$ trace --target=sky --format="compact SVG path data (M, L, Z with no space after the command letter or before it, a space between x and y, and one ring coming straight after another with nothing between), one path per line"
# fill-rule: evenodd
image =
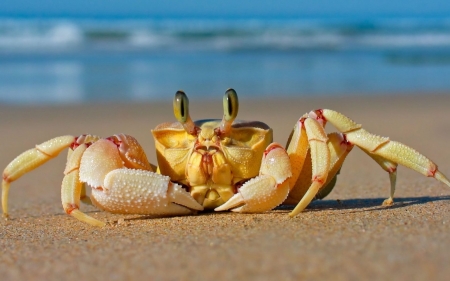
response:
M450 0L444 0L258 0L235 0L221 1L199 0L38 0L0 0L0 16L10 16L55 17L62 16L85 17L107 17L111 16L126 17L149 17L153 16L164 17L267 17L328 16L428 16L450 16Z

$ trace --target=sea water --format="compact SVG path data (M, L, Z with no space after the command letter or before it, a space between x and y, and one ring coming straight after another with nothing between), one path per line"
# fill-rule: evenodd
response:
M241 97L354 95L428 93L450 93L450 18L442 17L410 18L261 18L35 18L16 17L12 18L0 18L0 104L50 104L116 101L146 101L170 99L177 90L182 89L191 97L204 98L216 98L221 96L227 88L235 88Z

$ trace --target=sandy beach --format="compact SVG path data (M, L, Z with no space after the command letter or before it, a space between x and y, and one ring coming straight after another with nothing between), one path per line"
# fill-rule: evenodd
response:
M84 224L65 214L61 205L60 188L65 162L65 153L12 184L10 194L10 221L0 220L0 277L2 281L17 280L387 280L446 280L450 274L450 188L439 182L403 167L399 168L395 204L391 207L381 207L381 203L389 194L389 181L387 173L361 151L355 148L344 165L336 187L326 199L312 203L307 210L293 219L287 216L291 208L286 206L264 214L205 213L194 216L166 218L116 215L98 211L95 207L83 205L81 209L93 217L109 222L105 228L97 228ZM369 131L404 143L418 150L438 164L440 170L450 177L450 110L450 95L419 94L406 96L333 97L329 98L241 100L238 119L263 121L274 128L275 141L284 144L295 121L305 112L319 108L330 108L341 112L361 124ZM0 130L2 134L0 165L1 170L17 155L39 143L58 135L90 133L107 137L116 133L125 133L135 136L145 149L152 164L156 161L150 129L162 122L173 121L172 102L169 98L166 102L131 104L94 104L86 105L26 107L0 105ZM222 118L222 98L219 94L216 100L210 101L191 100L191 114L194 119Z

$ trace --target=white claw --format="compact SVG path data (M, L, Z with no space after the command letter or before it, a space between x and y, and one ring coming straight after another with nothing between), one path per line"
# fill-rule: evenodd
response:
M286 179L291 177L292 175L290 161L286 151L282 146L277 143L272 143L265 150L261 165L260 171L260 175L271 175L275 180L277 184L283 183Z
M202 211L204 208L184 189L179 185L174 183L170 183L167 192L170 202L195 210Z
M123 168L117 169L108 173L104 180L103 189L93 189L92 192L93 203L100 208L113 213L121 213L154 215L176 215L191 214L193 210L203 210L203 207L196 202L189 193L177 184L170 182L170 178L150 171Z
M230 210L235 212L252 213L269 211L281 204L286 199L289 192L289 184L287 180L291 175L290 163L289 158L285 150L279 144L271 144L266 150L262 162L259 176L248 181L244 184L234 196L221 206L216 208L215 211L219 211Z
M218 207L213 210L218 211L223 211L230 210L234 211L236 209L240 209L240 207L246 203L240 192L238 192L233 196L225 203Z
M93 187L91 198L94 205L104 210L114 213L169 215L177 215L190 214L195 210L203 210L203 207L187 192L182 187L177 184L170 182L170 178L147 170L125 168L125 166L116 145L109 140L101 139L90 146L84 153L81 159L80 172L80 180Z
M85 182L92 187L99 187L103 186L104 180L107 174L112 171L124 167L123 162L120 156L116 145L109 141L105 139L100 139L89 147L82 156L80 166L80 181Z
M235 212L250 213L255 213L269 211L281 204L287 197L289 190L289 185L287 181L281 184L277 185L274 178L268 175L261 175L245 183L233 197L224 204L214 210L219 211L230 210Z

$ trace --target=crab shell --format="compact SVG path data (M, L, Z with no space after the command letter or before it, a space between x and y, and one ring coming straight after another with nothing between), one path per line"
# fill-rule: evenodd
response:
M264 150L272 141L273 136L271 128L264 123L256 121L235 121L226 135L221 134L220 128L222 120L211 119L209 120L201 120L194 122L197 129L196 134L189 134L180 122L159 124L152 132L154 137L160 174L169 176L172 181L183 184L195 199L207 209L213 209L223 204L236 193L239 186L245 181L258 175Z

